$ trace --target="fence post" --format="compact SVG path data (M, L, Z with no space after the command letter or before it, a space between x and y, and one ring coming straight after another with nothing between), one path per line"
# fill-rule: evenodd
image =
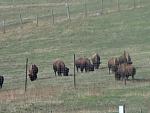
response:
M97 0L97 17L100 13L99 6L99 1Z
M67 10L67 17L69 20L70 22L71 20L70 15L70 11L68 3L68 0L67 0L65 6L66 4Z
M74 87L76 90L76 80L75 67L75 53L74 55Z
M25 93L27 89L27 77L28 65L28 57L26 60L26 71L25 84Z
M120 2L121 1L117 0L117 6L119 12L120 10Z
M142 0L140 0L140 4L139 2L141 8L142 6Z
M39 19L37 14L36 19L36 26L38 27L39 22L38 18Z
M14 0L12 0L12 6L15 7L15 3Z
M135 0L133 0L134 10L136 7L136 5Z
M3 21L3 33L5 34L6 33L5 22L5 18Z
M84 7L85 18L86 16L87 18L87 7L86 0L85 0Z
M23 28L22 24L23 26L23 22L21 13L20 12L19 18L20 16L20 20L21 28Z
M51 10L52 16L52 21L54 25L54 13L53 9Z
M125 76L124 83L126 87L126 80L127 80Z
M101 13L102 15L104 10L103 3L105 1L101 0Z
M142 107L140 110L140 113L142 113Z

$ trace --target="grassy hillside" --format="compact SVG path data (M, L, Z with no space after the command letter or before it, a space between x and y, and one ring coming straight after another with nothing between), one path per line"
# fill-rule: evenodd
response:
M149 113L150 85L150 69L149 71L150 63L150 39L149 24L150 12L149 7L150 3L145 0L145 5L141 8L137 8L133 10L123 10L119 12L108 13L101 16L88 16L87 18L79 17L73 20L69 23L65 21L50 26L45 24L47 21L42 20L38 28L33 23L25 24L22 29L19 27L14 27L13 29L9 29L6 34L0 33L0 74L5 76L4 88L0 90L0 107L1 113L11 112L12 113L28 113L26 112L47 113L52 110L55 113L117 113L119 104L125 104L129 113L135 113L140 112L140 108L142 108L144 113ZM52 68L52 61L57 58L63 59L66 64L70 69L70 73L73 74L73 55L75 52L76 57L85 56L89 57L96 52L101 55L102 62L101 69L87 73L77 73L76 79L77 83L77 89L74 91L73 84L73 76L65 77L55 77ZM127 86L124 86L123 81L115 81L113 74L109 75L108 73L107 64L108 59L114 56L120 56L124 50L128 51L130 54L134 64L137 68L136 79L133 83L131 80L127 81ZM39 66L38 80L33 82L28 81L28 88L26 93L24 93L25 65L26 58L29 58L29 64L34 63Z

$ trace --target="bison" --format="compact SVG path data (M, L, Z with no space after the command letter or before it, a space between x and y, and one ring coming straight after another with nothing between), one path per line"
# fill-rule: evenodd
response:
M37 79L38 67L34 64L32 64L29 69L29 74L28 75L31 81L33 81Z
M95 69L99 69L100 63L100 58L99 54L95 53L92 57L91 59Z
M128 64L132 64L131 58L128 52L124 51L124 54L123 55L119 57L119 64L127 63Z
M118 58L112 58L108 60L108 64L109 72L110 75L110 69L113 73L114 72L117 70L119 63L119 62Z
M58 75L58 76L62 75L62 72L64 76L68 76L69 70L69 68L67 67L65 67L65 63L61 60L60 59L56 59L53 63L53 69L56 77L56 71Z
M82 73L84 69L86 71L84 72L90 71L94 71L94 65L92 64L91 63L89 59L87 58L81 58L83 57L79 58L76 60L75 61L75 65L78 73L78 69L80 68L80 70Z
M121 80L125 79L128 79L130 75L131 77L132 75L132 79L134 79L134 75L136 74L136 68L131 64L129 64L125 63L120 65L119 64L118 69L115 73L115 78L118 80L123 79Z
M0 76L0 87L1 89L4 81L4 77L2 76Z

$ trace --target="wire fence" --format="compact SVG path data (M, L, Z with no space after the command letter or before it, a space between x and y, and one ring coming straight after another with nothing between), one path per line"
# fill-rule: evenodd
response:
M118 113L118 104L108 101L104 103L101 103L97 96L103 96L108 92L105 92L105 84L103 84L103 79L98 81L96 77L92 79L90 78L96 73L88 73L87 79L80 79L85 75L81 73L77 73L76 79L76 90L74 90L74 86L73 82L74 82L73 76L67 77L69 78L63 77L55 77L53 72L47 73L41 72L46 76L38 78L37 83L35 81L34 86L30 86L31 83L28 79L27 92L25 93L23 88L25 84L25 67L21 70L23 74L19 76L7 76L4 81L8 81L3 84L11 89L4 89L1 95L0 107L0 111L3 112L8 111L6 112L26 113L30 112L31 113L37 113L41 112L48 113L79 113L85 112L88 113L103 113L109 112ZM31 23L38 27L43 20L50 24L54 25L57 23L65 21L70 22L74 19L81 17L85 18L89 16L100 16L113 12L124 10L128 10L144 6L142 2L133 0L131 3L131 1L126 4L121 3L121 1L117 0L112 0L108 2L102 0L100 1L96 0L98 1L85 2L81 4L78 4L78 11L75 5L70 3L61 3L60 8L57 9L53 8L47 11L43 14L37 14L33 15L27 14L18 13L17 19L10 19L6 18L0 22L1 32L6 34L8 29L14 29L16 25L18 27L23 27L27 23ZM137 79L133 82L138 82L138 84L130 85L133 81L126 81L130 84L127 87L132 89L133 87L138 89L144 86L149 86L150 82L148 79L144 80L145 79ZM68 93L68 90L75 91L79 97L75 98L70 100L65 98L64 100L60 99L60 94L65 91ZM87 92L83 95L89 96L93 96L93 95L97 97L94 102L89 102L89 101L82 103L79 98L81 96L80 91ZM141 107L137 108L133 108L127 105L126 106L126 112L138 113L142 113L144 111ZM117 83L111 80L111 82L107 85L111 88L118 89L123 87L125 88L122 82ZM71 60L65 63L72 67L71 74L73 74L73 55ZM103 73L103 71L106 72L107 68L104 64L97 72ZM44 61L39 64L51 66L52 62ZM20 101L21 99L20 105L15 105L9 103L11 102ZM143 90L140 92L133 95L141 95L141 96L145 95ZM83 57L85 53L76 55L76 59L81 56ZM145 66L136 67L139 68L146 68L150 65ZM51 85L47 88L44 87L47 86L47 83ZM20 7L16 5L11 7L18 7ZM34 4L30 6L30 7L34 7ZM45 85L43 81L46 81L46 85ZM44 101L44 105L40 104ZM110 79L114 78L113 75ZM8 86L12 85L11 88ZM24 15L29 15L25 17ZM29 7L28 5L25 7Z
M19 27L23 28L23 24L24 25L27 23L32 23L33 26L37 26L45 22L46 25L52 25L65 21L71 22L72 19L75 19L81 17L87 18L87 16L99 16L104 14L108 14L114 12L124 10L129 10L137 8L143 7L144 1L140 0L128 0L124 1L120 0L94 0L90 1L86 0L82 1L82 0L78 3L75 3L71 1L58 4L60 3L53 4L49 3L41 5L39 4L26 4L24 5L22 4L14 6L0 6L0 7L8 10L12 10L12 14L8 15L5 15L5 10L1 12L3 16L0 19L0 26L1 32L6 33L7 30L11 28L12 29L18 27Z

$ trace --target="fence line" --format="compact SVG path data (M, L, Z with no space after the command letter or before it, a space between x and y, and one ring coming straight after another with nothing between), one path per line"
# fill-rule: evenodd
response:
M34 21L34 17L32 18L25 17L23 18L21 13L19 11L20 15L19 13L19 18L20 22L18 21L17 23L17 19L15 22L14 20L8 21L6 17L5 19L6 20L1 23L3 23L2 27L3 29L3 33L6 33L6 28L4 27L8 26L17 25L21 26L22 29L23 25L23 24L28 23L30 23ZM52 18L52 22L53 24L58 21L55 20L59 19L59 22L61 22L67 19L64 18L64 15L60 14L62 15L58 15L56 11L54 15L54 11L56 10L52 9L51 10L51 15L48 15L50 14L40 16L38 13L36 16L36 26L39 26L39 19L43 19L51 16ZM84 14L80 12L76 12L78 13L78 16L74 16L72 15L73 18L72 19L77 17L81 15L79 14L83 14L85 17L86 18L88 16L93 16L93 13L94 15L96 11L96 15L100 15L97 12L97 10L100 8L94 8L96 9L91 11L89 10L88 12L88 7L86 6L90 4L87 4L86 0L84 0L84 3L82 7L84 7ZM67 18L70 22L71 20L71 14L72 14L70 10L71 6L69 5L68 0L67 0L65 5L66 5L67 10L65 9L66 10ZM101 0L101 14L105 14L105 8L106 8L104 4L105 3L104 0ZM137 1L133 0L133 6L134 10L138 5L141 7L142 3L142 0L139 1L141 2L137 3L135 2ZM117 2L116 6L118 10L119 12L121 8L120 4L120 0L117 0ZM98 0L96 1L96 5L100 5L98 3ZM115 11L117 11L116 9ZM109 13L111 13L110 11ZM8 27L7 28L8 30Z

